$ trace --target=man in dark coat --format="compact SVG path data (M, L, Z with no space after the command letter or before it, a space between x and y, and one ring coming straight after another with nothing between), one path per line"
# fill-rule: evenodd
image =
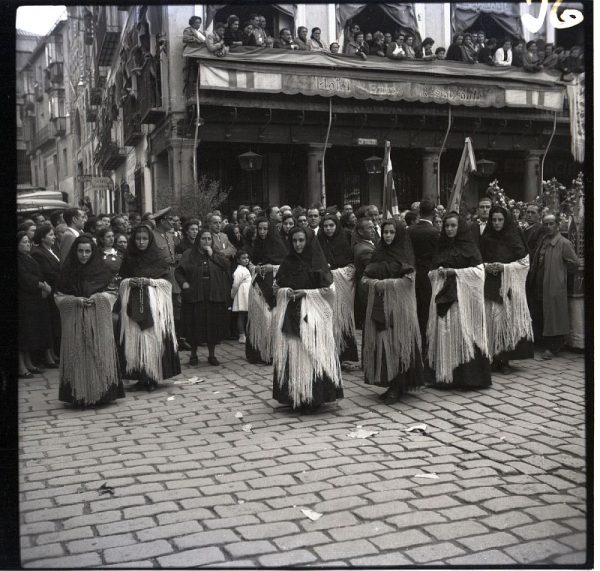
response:
M432 289L428 274L432 267L432 261L438 242L439 232L433 225L433 219L435 212L435 207L431 199L425 198L420 202L419 211L419 220L417 224L407 227L414 251L416 271L415 282L418 319L422 338L422 350L425 354L426 333Z
M526 220L528 224L527 228L524 231L524 237L529 253L531 259L536 251L538 245L544 234L544 229L540 221L541 210L539 206L535 204L528 204L526 211Z
M579 266L579 260L570 241L560 234L557 216L548 213L543 219L544 235L540 241L532 261L527 281L528 300L530 304L530 311L536 340L541 339L545 349L543 359L549 359L558 354L564 338L568 334L570 329L567 292L567 274L575 272Z
M480 246L480 240L487 223L492 205L491 199L487 197L479 199L478 210L478 216L473 221L470 228L473 238L478 247Z
M358 236L356 241L353 245L353 252L356 276L355 303L355 322L357 328L362 329L365 316L368 297L368 287L360 283L365 269L369 262L375 247L373 240L374 236L374 225L372 220L368 218L361 218L357 224L357 232Z

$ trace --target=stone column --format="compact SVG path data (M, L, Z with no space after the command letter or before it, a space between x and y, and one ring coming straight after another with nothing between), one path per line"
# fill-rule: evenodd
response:
M533 201L540 191L540 183L541 171L540 162L544 152L540 150L530 150L525 159L525 169L524 188L523 201L528 202Z
M194 141L189 139L177 138L171 138L168 151L169 155L169 175L172 192L171 202L174 206L179 203L182 193L190 191L195 182L193 176L193 158L195 150ZM160 195L162 188L157 190Z
M439 166L437 163L439 153L439 149L435 148L425 148L422 152L422 198L430 198L436 205L438 200L437 193L437 169Z
M314 144L308 145L307 154L307 189L305 197L305 206L307 207L315 203L320 203L321 199L321 164L323 149L323 145Z

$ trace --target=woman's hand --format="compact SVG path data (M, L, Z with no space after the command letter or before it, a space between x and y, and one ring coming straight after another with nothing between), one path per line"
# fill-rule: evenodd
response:
M181 287L182 287L182 290L186 290L190 288L190 284L188 282L184 282Z
M262 266L262 269L264 273L265 274L273 271L273 266L270 264L266 264Z
M211 246L207 246L203 248L209 257L213 255L213 250Z
M293 291L296 300L306 297L306 291L304 290L294 290L294 293Z

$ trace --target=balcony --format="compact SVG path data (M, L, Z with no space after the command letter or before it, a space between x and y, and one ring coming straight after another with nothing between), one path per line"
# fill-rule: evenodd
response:
M51 130L50 125L46 125L40 129L37 133L36 138L36 143L34 147L36 149L41 148L50 143L54 141L54 136Z
M26 93L24 94L23 95L23 100L24 110L27 112L34 111L35 109L35 94L33 93Z
M101 105L102 101L102 97L103 93L102 89L98 88L94 88L90 90L90 104L93 105Z
M53 117L50 124L52 136L57 137L61 137L65 135L67 131L67 117Z
M56 61L49 64L48 69L50 81L53 83L62 83L63 79L63 71L64 67L62 61Z
M97 55L97 65L102 66L106 66L110 65L118 47L120 38L120 26L109 24L107 20L107 11L113 8L109 6L103 6L100 11L96 29Z
M139 115L137 100L131 94L124 100L123 107L123 132L125 145L130 146L135 146L143 137L141 126L140 113Z
M102 145L101 151L99 157L99 162L103 169L104 170L114 170L120 166L127 158L128 150L124 147L119 147L116 143L112 142Z
M160 68L158 68L152 58L147 58L137 79L138 107L141 123L146 124L157 124L165 115L162 105L160 78Z
M34 87L34 92L35 100L38 101L43 101L44 97L44 92L43 85L36 83Z
M98 113L96 108L94 107L87 107L86 110L86 114L85 116L86 122L90 123L94 123L97 121L97 117Z

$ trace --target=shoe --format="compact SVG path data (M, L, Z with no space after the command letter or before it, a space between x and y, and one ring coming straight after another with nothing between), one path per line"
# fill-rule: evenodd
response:
M551 360L554 356L554 355L550 350L546 349L542 355L542 359L547 360Z
M42 370L36 367L30 367L32 368L28 368L29 372L33 373L34 375L43 373L42 372Z
M510 370L509 366L505 364L501 364L499 367L499 372L500 372L505 375L510 374L511 371Z
M56 363L46 363L45 365L44 363L44 368L49 369L55 369L59 368L59 365Z
M26 379L30 379L34 377L34 376L31 372L27 371L26 373L21 373L18 375L20 379L21 378Z
M199 363L197 355L191 355L189 361L189 365L192 366L197 366Z
M152 392L156 390L157 388L157 384L152 383L148 385L147 386L146 388L147 392Z
M379 395L378 398L383 401L384 400L387 398L391 389L391 387L384 392Z
M208 358L208 363L213 366L217 366L221 364L220 363L216 357L213 356Z
M189 344L186 340L182 338L183 339L178 340L178 344L179 350L182 350L187 351L191 350L191 346Z
M393 404L400 400L401 394L400 390L399 389L395 387L391 387L388 392L386 396L383 400L384 404Z
M241 334L238 339L238 343L243 344L247 343L246 342L246 338L245 334Z

